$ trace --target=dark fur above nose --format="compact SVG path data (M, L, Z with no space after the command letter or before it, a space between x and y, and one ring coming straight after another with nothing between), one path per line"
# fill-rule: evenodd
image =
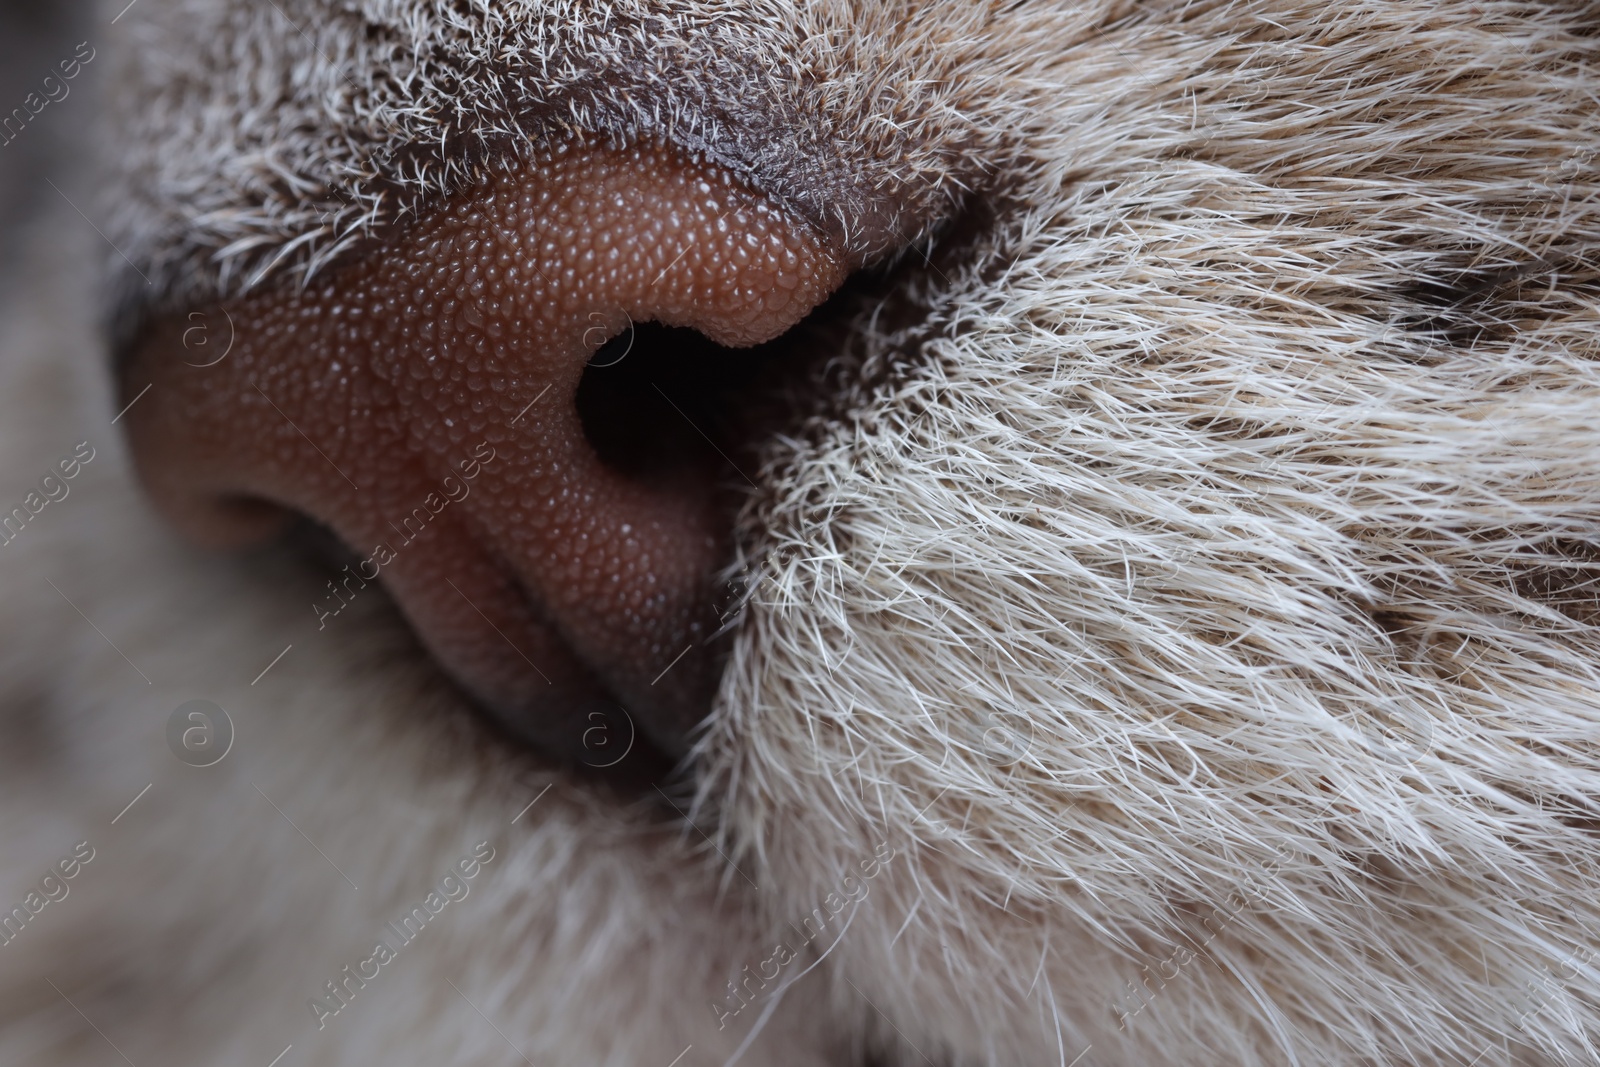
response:
M382 581L438 661L514 731L561 752L577 752L593 711L625 708L642 733L675 754L708 706L717 670L708 648L713 577L727 550L707 478L648 479L616 469L595 453L578 412L578 385L591 355L635 322L690 327L720 345L747 346L783 333L839 284L846 266L825 240L708 165L661 146L615 150L575 141L492 176L447 202L384 246L302 290L265 293L225 304L237 340L225 360L203 367L184 346L185 315L155 322L127 365L123 381L131 392L153 382L149 397L130 411L129 430L142 476L169 514L201 540L226 542L259 532L261 511L237 502L265 500L307 514L332 529L359 558L330 592Z

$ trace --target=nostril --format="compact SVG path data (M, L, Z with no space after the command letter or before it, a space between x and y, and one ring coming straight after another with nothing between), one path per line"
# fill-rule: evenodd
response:
M188 498L188 505L179 512L169 509L169 515L196 544L215 549L239 549L274 540L293 524L297 517L294 511L270 500L244 493L222 492L211 496L197 495Z
M282 289L227 303L238 336L229 358L198 369L184 357L182 316L156 320L123 370L130 391L153 387L127 419L136 462L157 500L182 517L230 493L280 501L328 527L365 561L360 572L382 582L439 662L520 734L578 751L586 708L617 700L667 752L681 751L716 682L711 591L727 545L714 493L741 387L765 362L749 347L784 333L843 280L846 263L823 239L713 167L656 145L621 151L575 141L517 167L494 171L374 252L302 290Z
M704 483L731 451L737 414L745 395L768 361L761 347L734 349L717 344L695 330L650 322L634 325L601 346L586 366L576 394L576 406L586 439L602 463L628 478L689 488Z
M213 542L228 545L257 543L272 539L286 529L297 518L293 511L273 501L247 494L225 493L216 499L211 509L211 520L215 526L217 536Z
M607 368L617 365L632 352L637 333L635 326L631 322L626 330L612 337L602 344L589 361L586 369Z

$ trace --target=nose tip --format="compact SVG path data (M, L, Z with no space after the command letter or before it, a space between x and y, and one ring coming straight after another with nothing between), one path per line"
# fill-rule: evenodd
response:
M784 332L840 283L846 266L821 237L715 167L660 145L618 150L576 140L479 180L375 250L303 290L263 293L200 312L232 323L233 345L222 360L185 359L195 313L156 320L137 347L122 376L128 396L150 384L148 397L129 411L129 435L142 479L176 521L202 540L228 539L259 528L260 511L240 501L266 501L308 514L336 532L359 560L329 578L327 595L311 608L322 631L371 583L382 582L438 661L513 730L546 747L591 763L600 719L612 744L635 728L669 753L681 752L715 685L710 583L727 547L707 477L655 480L617 469L597 454L578 412L577 390L590 356L636 322L691 328L723 346L753 345Z

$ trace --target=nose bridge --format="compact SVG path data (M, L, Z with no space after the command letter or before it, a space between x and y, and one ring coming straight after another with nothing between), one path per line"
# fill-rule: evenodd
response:
M386 245L302 292L265 293L226 305L237 339L227 360L200 368L182 358L183 317L158 322L130 362L124 385L130 392L151 381L150 402L132 409L129 431L144 478L169 510L203 535L231 496L261 497L304 511L334 529L364 561L363 573L385 583L440 662L505 718L560 720L587 701L611 698L663 735L680 739L709 698L710 659L693 651L704 635L708 583L723 542L705 485L655 486L609 469L588 443L575 403L588 356L632 322L691 327L724 346L753 344L783 332L839 284L846 268L825 242L717 169L661 145L614 149L575 140L523 165L494 172Z

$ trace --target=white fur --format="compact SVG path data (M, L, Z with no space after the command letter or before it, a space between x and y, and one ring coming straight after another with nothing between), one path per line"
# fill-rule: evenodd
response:
M1592 615L1600 489L1600 216L1593 41L1567 36L1554 13L1510 29L1452 5L1314 4L1252 19L1232 5L1128 34L1062 98L1106 108L1034 145L1040 162L977 267L942 287L928 322L896 336L864 330L837 382L863 381L802 439L776 443L746 522L750 560L767 561L703 756L705 806L723 813L729 849L761 856L799 901L879 837L902 843L912 869L892 882L896 903L858 923L833 957L841 1002L867 995L915 1046L993 1062L1153 1063L1545 1062L1594 1056L1600 919L1593 820L1600 791L1600 650ZM1424 281L1472 293L1455 308L1428 307L1414 291ZM1203 942L1207 955L1184 969L1163 960ZM1542 596L1516 584L1543 572L1556 588Z

